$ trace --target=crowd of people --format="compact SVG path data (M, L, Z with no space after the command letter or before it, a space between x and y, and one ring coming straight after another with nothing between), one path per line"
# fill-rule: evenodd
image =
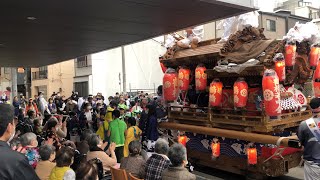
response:
M53 93L49 99L45 100L41 92L33 99L28 99L15 97L12 104L0 104L0 152L0 161L5 163L0 163L0 177L7 179L48 179L52 180L97 179L111 179L111 168L118 168L125 169L127 173L131 173L136 177L148 180L195 179L197 178L186 169L187 159L186 148L179 144L173 144L170 148L168 141L159 137L158 127L158 121L166 116L165 104L162 100L162 88L160 85L157 97L149 97L148 94L142 92L135 97L131 97L117 93L115 96L111 96L106 100L100 92L95 96L89 96L85 99L74 93L68 98L57 93Z

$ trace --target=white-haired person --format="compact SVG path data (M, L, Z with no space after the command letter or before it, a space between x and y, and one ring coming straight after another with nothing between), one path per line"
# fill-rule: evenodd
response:
M28 159L30 165L34 168L36 168L37 165L40 158L38 144L37 138L36 134L30 132L23 134L20 138L21 143L22 147L26 150L26 153L25 154Z
M162 176L162 180L196 180L196 176L188 171L185 167L186 166L188 162L187 159L187 154L186 149L183 145L179 144L175 143L177 144L172 145L169 150L168 155L169 158L171 163L169 167L163 171Z

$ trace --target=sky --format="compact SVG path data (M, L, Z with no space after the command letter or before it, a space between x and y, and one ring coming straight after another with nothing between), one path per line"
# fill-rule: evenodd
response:
M273 12L273 10L276 6L277 2L280 3L284 1L287 1L285 0L254 0L256 6L257 4L260 9L260 10L268 12ZM320 0L305 0L305 2L312 2L313 6L318 7L320 7Z

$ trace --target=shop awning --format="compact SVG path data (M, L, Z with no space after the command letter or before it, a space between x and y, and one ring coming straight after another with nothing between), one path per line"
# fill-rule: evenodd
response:
M36 67L55 63L112 48L144 40L191 26L240 14L253 10L252 0L246 0L236 1L228 0L224 1L212 0L97 0L93 1L83 0L60 0L48 1L30 0L26 1L12 0L1 0L0 5L0 66L15 66Z

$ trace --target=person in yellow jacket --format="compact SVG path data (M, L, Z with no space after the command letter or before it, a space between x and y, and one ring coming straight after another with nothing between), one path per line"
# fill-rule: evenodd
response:
M142 133L141 129L137 126L136 125L136 119L134 117L130 117L128 120L128 126L129 128L127 130L125 142L124 149L124 157L128 157L129 155L129 146L130 142L137 140L140 140L140 137Z
M104 120L102 121L101 122L101 123L96 133L104 142L108 141L108 138L107 133L109 129L109 121L110 123L112 119L107 118L106 114L105 112L101 112L100 114L100 118Z
M75 180L76 176L74 171L70 168L70 166L73 162L74 152L70 147L66 146L60 148L56 155L56 165L52 170L50 175L49 180Z

